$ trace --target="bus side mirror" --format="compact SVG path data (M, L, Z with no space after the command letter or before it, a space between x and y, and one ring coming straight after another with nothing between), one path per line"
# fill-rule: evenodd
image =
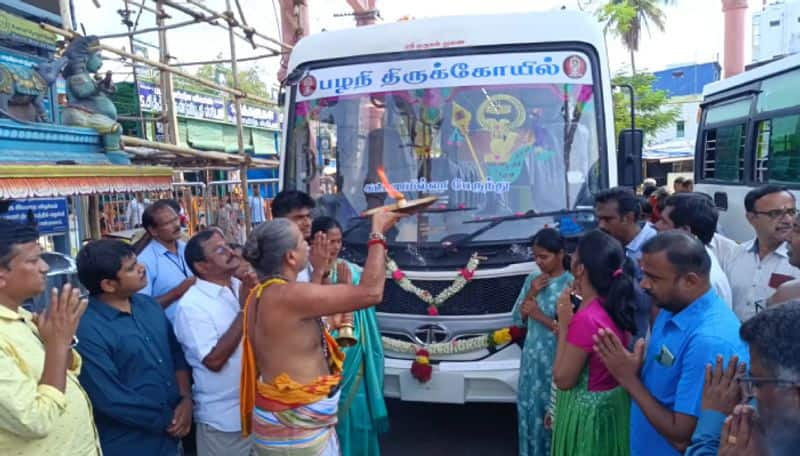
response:
M642 180L642 160L643 138L643 130L639 129L626 129L621 131L618 140L618 186L634 188L640 184Z

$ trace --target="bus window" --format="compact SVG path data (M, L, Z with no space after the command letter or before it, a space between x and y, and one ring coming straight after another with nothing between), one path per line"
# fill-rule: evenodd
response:
M756 181L763 183L784 183L795 184L800 183L800 115L794 114L760 121L757 125L758 139L756 153Z
M793 107L800 105L800 91L797 90L798 83L800 83L800 70L795 70L773 78L764 80L761 85L757 103L757 111L760 113Z
M717 106L711 107L706 114L706 124L715 124L745 117L749 115L752 98L747 98L737 101Z
M709 129L704 130L703 145L703 178L729 182L739 182L743 179L745 139L745 123Z

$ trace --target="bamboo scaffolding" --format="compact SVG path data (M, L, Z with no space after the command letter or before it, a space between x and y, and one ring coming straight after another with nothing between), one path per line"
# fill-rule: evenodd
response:
M222 17L220 14L219 16L202 19L194 19L182 22L173 23L162 27L154 27L127 32L123 32L98 36L99 39L119 38L148 33L158 32L162 30L167 30L179 28L200 23L204 21L208 21Z
M190 157L206 160L213 160L225 163L229 165L241 165L248 162L262 167L275 168L279 166L279 160L274 160L257 158L253 158L246 155L232 154L219 151L201 151L186 147L165 143L157 142L135 137L123 135L122 141L125 146L145 148L173 154L177 156ZM159 155L154 152L149 155Z
M247 187L247 173L249 166L249 162L245 161L242 166L240 179L241 183L242 199L242 204L245 222L245 233L249 235L251 228L249 201ZM232 76L234 88L239 89L239 84L238 65L236 51L236 42L233 22L229 20L228 25L230 49L230 58L232 70ZM242 121L241 102L238 97L234 99L234 105L237 134L238 154L246 158L244 147L244 137ZM226 6L229 19L232 17L230 0L226 0Z
M170 72L181 77L228 94L233 96L251 100L267 105L273 105L274 103L264 98L251 94L246 93L239 90L224 86L203 78L174 68L169 65L147 59L118 48L100 43L100 48L104 50L130 59L134 61L166 71ZM72 39L80 35L74 32L57 27L44 23L39 23L42 28L53 33Z
M244 26L237 21L231 7L231 0L226 0L226 12L219 13L194 0L186 1L203 12L198 11L170 0L153 0L158 4L155 10L129 0L125 0L125 8L129 10L128 4L155 13L157 27L138 30L129 26L127 32L107 35L99 38L115 38L128 37L132 48L135 35L157 32L159 36L159 58L158 62L100 43L101 49L130 60L161 70L162 98L166 101L159 119L166 124L167 142L156 142L129 136L122 136L122 142L129 154L138 159L172 163L185 163L211 165L236 166L240 171L241 191L246 233L251 230L247 183L247 173L251 166L263 168L277 168L280 161L250 157L245 151L241 99L249 99L267 105L273 104L264 98L240 90L236 49L236 38L244 39L254 47L266 48L272 54L245 58L240 61L251 60L284 54L293 47L258 32L247 24L240 3L236 2ZM230 95L234 104L238 151L236 155L217 151L200 151L178 145L176 116L172 106L172 75L177 75L186 79ZM227 29L230 43L230 59L207 62L190 62L174 66L170 64L166 36L167 30L194 25L201 22ZM233 80L232 88L180 70L175 67L230 62ZM166 25L165 19L171 17L165 12L164 5L190 16L193 19ZM80 35L69 30L42 23L42 28L71 40ZM279 50L255 43L254 36L280 46ZM244 36L235 32L237 27L244 31ZM223 19L227 24L220 24L218 19ZM139 122L144 121L140 111Z
M141 8L142 10L147 11L156 15L164 14L163 10L160 12L155 9L152 8L147 6L142 3L138 3L131 0L126 0L126 4L129 5Z
M240 169L240 164L225 161L221 161L207 158L176 154L171 152L157 150L147 147L140 147L126 146L126 152L134 163L141 164L165 165L184 170L188 167L193 167L201 169L210 169L232 171L236 171ZM253 159L250 167L258 169L270 169L275 167L269 159Z
M192 17L206 17L203 13L196 11L189 7L169 0L163 0L164 4ZM257 32L252 28L245 28L246 33L256 36L287 50L291 50L291 46ZM259 47L270 51L277 55L283 52L281 49L275 49L265 45L254 42L252 38L245 35L234 32L234 36L247 42L255 47ZM230 12L221 14L226 16L225 20L229 23L233 22L234 26L240 26ZM188 2L210 14L219 14L204 5L199 6L195 3ZM221 28L226 29L228 27L212 20L209 24Z
M182 62L172 63L171 66L176 67L193 66L221 64L227 63L230 64L232 60L228 59L217 59L215 60L200 61L188 62ZM254 56L241 58L236 59L241 63L242 62L257 60L277 56L274 54L262 54Z
M161 71L159 77L161 90L162 114L164 121L162 121L166 135L167 142L177 145L179 145L177 112L175 111L173 73L169 71ZM166 15L156 15L156 22L158 29L159 63L169 66L170 62L170 56L167 43L167 31L165 28ZM163 0L157 0L158 10L163 12Z
M233 25L242 29L246 33L251 33L255 36L257 36L267 41L283 48L288 51L292 50L292 46L270 37L259 32L250 26L239 24L234 17L229 6L227 7L230 18L229 23L232 19ZM186 0L186 2L193 5L210 14L216 13L213 10L197 0Z

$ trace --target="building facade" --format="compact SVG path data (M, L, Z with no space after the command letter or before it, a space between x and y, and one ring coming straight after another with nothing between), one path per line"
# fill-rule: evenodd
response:
M717 62L709 62L705 63L677 66L654 72L656 79L653 85L653 90L665 90L669 95L668 108L678 108L680 112L679 117L675 123L659 131L651 143L658 144L674 141L689 141L693 144L697 134L698 122L697 114L702 97L702 90L705 85L720 79L721 67Z
M763 6L762 10L754 12L752 16L752 63L759 63L765 62L800 51L800 0L786 0L784 1L774 1Z

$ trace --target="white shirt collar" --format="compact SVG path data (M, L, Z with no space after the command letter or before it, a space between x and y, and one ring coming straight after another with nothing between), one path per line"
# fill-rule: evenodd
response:
M770 254L775 254L782 257L789 258L787 242L783 242ZM751 240L744 244L745 250L752 253L758 253L758 239L756 238Z
M198 277L194 285L202 293L212 298L217 298L227 290L231 291L234 296L238 299L239 287L240 283L238 279L234 278L231 279L231 287L222 286L202 279Z

